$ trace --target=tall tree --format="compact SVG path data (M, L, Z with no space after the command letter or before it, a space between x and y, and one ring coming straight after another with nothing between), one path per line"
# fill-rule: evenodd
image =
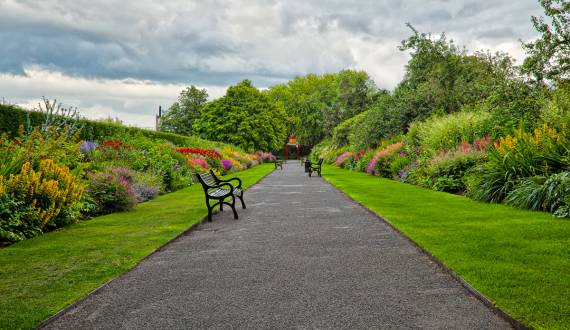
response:
M266 93L275 103L280 104L285 108L287 114L291 119L291 124L288 128L289 132L296 135L301 144L312 147L326 137L331 136L333 129L341 122L353 116L366 110L373 100L377 92L377 88L366 72L362 71L344 70L338 73L321 75L312 74L296 77L286 84L271 86Z
M245 80L227 89L226 95L209 103L203 108L201 117L194 122L194 132L204 138L233 144L249 150L256 150L275 151L280 149L286 138L286 119L283 108L273 103L269 97L255 88L249 80Z
M161 119L160 124L160 130L170 132L181 134L190 135L192 132L193 123L200 117L202 108L203 108L207 101L208 95L206 89L199 89L192 85L183 90L180 94L177 102L173 103L165 114Z
M531 17L535 29L542 35L536 40L523 45L529 55L525 60L522 68L524 72L532 75L536 81L543 83L546 79L556 83L562 80L570 81L570 2L566 0L538 0L543 8L546 15L550 18L551 24L548 24L543 17Z

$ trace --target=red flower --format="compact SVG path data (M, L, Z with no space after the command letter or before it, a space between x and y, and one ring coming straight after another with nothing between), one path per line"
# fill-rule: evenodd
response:
M106 140L108 141L104 141L101 145L103 147L111 148L116 150L120 149L124 146L122 142L118 140Z
M177 148L176 151L186 155L191 154L196 154L209 158L221 158L220 154L214 150L210 149L198 148Z

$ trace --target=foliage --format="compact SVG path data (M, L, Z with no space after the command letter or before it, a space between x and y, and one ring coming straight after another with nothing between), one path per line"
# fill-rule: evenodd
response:
M354 160L354 153L350 151L347 151L338 156L335 162L335 165L339 167L347 167L351 168Z
M90 175L86 192L90 201L92 202L93 206L91 209L91 215L99 215L129 210L133 208L136 204L136 196L133 187L133 178L134 174L129 169L123 168L114 168L102 172L98 172Z
M538 0L543 8L545 13L551 19L551 24L548 24L543 17L532 17L532 22L535 28L541 35L538 39L523 45L528 54L523 65L523 72L532 74L539 83L548 80L558 82L562 80L570 80L570 2L563 0Z
M340 124L333 129L331 140L334 145L338 147L346 146L350 144L351 145L350 141L353 140L351 133L361 125L366 117L368 111L365 111L340 123Z
M163 181L161 177L153 173L149 172L136 172L134 175L133 188L137 202L141 203L156 198L159 194L159 193L164 191Z
M42 103L38 103L38 108L34 110L44 114L44 120L39 129L42 134L47 134L54 131L65 130L68 138L72 136L82 128L82 124L79 120L79 113L76 108L64 108L61 103L58 103L55 99L51 102L42 96L43 106ZM33 128L28 116L27 125L27 132L29 133Z
M482 163L486 157L484 150L473 148L469 144L465 143L463 148L459 148L452 152L445 150L440 151L437 155L428 161L425 171L426 176L423 181L422 185L438 191L456 192L460 192L465 190L464 176L475 166Z
M569 156L567 129L559 131L544 124L542 128L537 128L531 133L525 131L522 127L517 129L510 135L499 138L489 150L488 162L480 166L468 182L469 193L474 199L491 202L501 202L513 188L520 179L560 172L567 169Z
M538 210L550 212L559 217L570 217L570 172L562 172L554 174L547 178L540 176L522 179L508 194L505 200L507 204L512 205L516 207L534 210Z
M207 101L208 97L207 91L204 89L199 89L192 85L183 90L178 97L178 101L172 104L166 113L160 119L160 130L163 131L186 135L191 135L194 121L200 118L202 108L203 108Z
M79 140L98 141L109 139L113 137L121 138L138 137L142 136L152 140L165 140L177 146L199 146L207 148L212 148L221 147L226 144L205 140L195 136L187 136L164 132L160 132L133 127L129 127L116 123L93 121L85 119L80 119L78 124L82 129L76 133ZM12 138L18 137L22 136L21 127L40 127L45 121L46 113L37 111L27 111L17 106L0 104L0 134L5 133Z
M413 124L408 135L417 142L422 151L428 154L433 154L439 150L446 149L453 149L459 144L463 142L467 142L471 143L483 136L487 136L491 133L489 120L492 116L487 112L460 112L441 117L433 117L423 122Z
M34 170L30 162L25 162L19 174L11 174L8 180L1 178L0 196L3 215L0 219L0 236L2 241L14 242L34 236L48 230L60 227L78 220L82 206L80 202L83 192L83 187L77 178L64 166L58 166L50 159L45 159L40 162L38 169Z
M386 177L390 177L390 164L394 157L402 150L403 145L400 141L386 146L386 147L378 149L369 163L366 170L368 174L378 175Z
M66 229L52 232L40 238L27 240L0 250L0 316L0 329L32 329L73 302L80 299L105 283L130 269L148 255L190 227L200 222L207 213L205 207L203 193L200 186L193 186L140 205L132 211L115 213L66 227ZM274 169L271 163L231 175L241 178L244 188L248 188Z
M231 143L250 150L279 150L287 135L285 124L285 114L282 108L272 103L269 97L252 86L251 81L245 80L234 86L228 88L226 95L207 104L202 110L201 117L194 122L194 132L204 138Z
M366 110L374 100L377 94L377 89L367 73L361 71L343 70L334 74L326 74L321 76L314 74L294 78L286 84L271 86L267 92L272 101L285 109L287 116L292 119L288 122L288 132L296 135L301 144L308 146L314 146L323 139L330 137L333 129L340 123Z

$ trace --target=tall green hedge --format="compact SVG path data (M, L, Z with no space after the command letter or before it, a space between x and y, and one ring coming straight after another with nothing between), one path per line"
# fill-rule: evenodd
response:
M98 122L85 119L80 120L83 127L80 133L81 139L96 141L126 135L142 135L149 138L167 140L178 146L197 146L209 148L222 147L223 143L214 142L206 140L193 136L187 136L170 133L160 132L133 127L129 127L114 123ZM41 112L29 111L17 106L0 104L0 133L6 133L12 137L18 136L18 129L22 125L26 128L29 124L33 127L41 125L45 119L45 114Z

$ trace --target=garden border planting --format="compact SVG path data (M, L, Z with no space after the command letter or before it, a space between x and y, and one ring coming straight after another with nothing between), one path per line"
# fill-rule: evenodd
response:
M192 230L196 229L196 225L201 223L205 218L201 192L198 190L198 186L196 186L185 189L186 193L183 191L163 196L167 198L177 193L181 194L181 198L188 199L188 190L193 188L192 195L196 202L196 206L199 210L200 216L199 220L185 220L184 223L190 223L190 227L187 227L173 237L164 242L143 257L136 261L134 265L111 276L111 279L106 281L102 284L82 295L79 299L64 307L55 314L44 320L38 325L23 325L20 323L6 323L5 326L26 328L34 326L39 327L43 326L61 314L63 310L69 310L87 295L95 293L103 287L107 285L112 281L136 266L150 255L159 251L167 244L179 238ZM274 171L273 164L267 163L246 171L238 173L239 176L246 175L260 175L247 180L249 181L244 184L249 188L261 180L270 173ZM26 240L24 244L33 244L32 242L37 239L42 241L49 240L51 234L47 234L34 239ZM15 253L8 253L8 258L16 258L19 256ZM110 215L114 217L124 215L128 216L129 212ZM159 198L156 205L159 207L165 203ZM8 251L12 248L18 246L19 244L0 250ZM118 221L120 222L119 218L112 221L111 226ZM64 229L64 230L73 229L73 225ZM98 222L97 218L88 222ZM12 318L11 322L19 322ZM26 319L26 314L20 316ZM189 204L192 201L188 200ZM58 231L54 232L56 235ZM18 299L18 297L13 298Z

